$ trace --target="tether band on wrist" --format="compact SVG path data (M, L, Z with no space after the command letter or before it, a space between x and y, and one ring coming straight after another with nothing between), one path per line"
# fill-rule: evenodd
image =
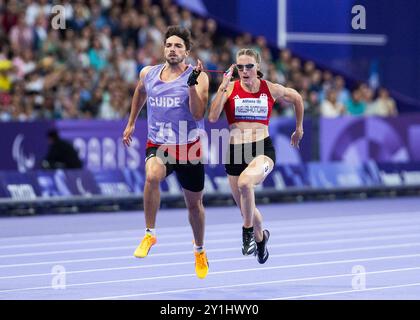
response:
M187 81L188 86L190 86L190 87L195 85L198 84L197 79L199 75L201 72L202 71L193 70L190 75Z

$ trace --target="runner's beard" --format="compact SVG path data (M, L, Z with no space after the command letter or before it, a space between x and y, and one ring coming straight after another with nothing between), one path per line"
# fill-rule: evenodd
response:
M166 59L167 63L171 65L176 65L182 62L184 59L180 57L176 56L169 57L169 55Z

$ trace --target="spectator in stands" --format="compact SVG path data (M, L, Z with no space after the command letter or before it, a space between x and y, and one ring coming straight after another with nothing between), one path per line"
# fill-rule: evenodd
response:
M361 93L362 99L362 101L366 104L365 115L371 115L374 113L375 105L373 97L374 99L374 91L366 84L362 84L359 88Z
M309 61L305 62L304 66L304 70L303 70L305 75L310 77L315 70L315 65L313 61Z
M21 13L18 17L16 25L13 26L10 31L9 38L13 49L32 49L34 38L33 30L26 23L24 14Z
M371 115L376 115L385 117L392 116L397 116L398 114L398 109L397 111L395 100L389 96L389 94L388 90L384 88L380 88L378 91L378 96L376 100L374 101L372 110Z
M11 79L9 75L12 68L12 62L9 60L0 60L0 92L2 92L9 93L12 88L12 84Z
M333 76L331 72L327 70L324 70L322 73L322 90L325 95L326 95L326 92L330 90L333 86Z
M15 68L15 79L18 80L22 80L26 74L30 73L36 69L36 65L33 53L34 52L30 49L26 49L16 53L16 54L12 61L13 65Z
M321 93L322 87L322 73L320 70L316 69L315 69L312 74L311 77L311 84L310 89L311 91L315 91L319 94Z
M320 101L318 93L315 91L310 91L307 103L308 105L308 111L305 110L305 114L309 115L313 117L319 117L321 112Z
M0 120L5 121L9 121L12 117L11 97L9 94L2 92L0 92Z
M125 49L126 50L117 56L118 68L119 74L127 84L135 84L137 79L138 74L137 69L137 62L135 59L135 50L134 46L130 45Z
M6 34L9 34L12 27L16 25L18 20L19 14L21 9L19 6L17 1L8 1L6 4L6 9L2 18L1 24Z
M48 169L75 169L82 168L82 163L79 157L77 152L71 143L65 140L61 139L56 129L52 129L47 132L48 142L49 146L47 154L42 164L43 168Z
M340 76L332 78L331 72L318 70L312 61L302 61L285 48L279 51L274 70L270 61L274 58L265 38L260 36L254 38L248 33L226 36L220 32L216 20L198 17L185 8L179 8L173 0L153 1L149 0L135 1L75 1L63 0L59 3L65 7L66 30L55 30L50 27L51 8L54 1L44 0L6 1L2 6L0 2L0 46L0 60L11 60L16 67L8 75L9 90L13 90L18 81L23 80L24 87L34 80L50 82L49 87L54 89L49 95L64 118L82 118L114 114L112 118L124 116L124 108L117 112L99 112L103 99L93 99L99 80L104 77L105 84L101 88L102 93L118 73L123 75L122 84L116 90L123 94L134 90L133 75L138 73L143 66L156 64L162 61L162 35L168 24L179 24L190 28L195 37L194 41L197 52L191 51L190 57L196 59L198 54L208 69L226 70L236 53L242 47L254 47L263 57L261 68L267 79L284 85L288 82L306 97L305 106L311 105L310 98L317 94L319 103L326 99L325 94L332 87L336 88L338 102L345 103L351 99L349 91L345 87L344 79ZM64 66L66 70L84 69L83 76L89 75L89 80L92 84L90 95L81 91L81 106L74 105L73 92L80 90L78 80L71 77L64 81L67 76L64 72L59 79L56 75L56 64ZM45 56L54 59L54 67L47 70L37 67ZM210 95L215 94L220 78L213 74L210 78ZM30 106L18 110L28 110L28 120L43 116ZM19 115L20 120L25 119L21 113L12 112L12 117L2 118L6 121L17 120L14 115ZM279 110L283 114L291 114L291 109L283 106ZM55 84L47 79L58 79ZM388 111L379 111L383 115L387 115ZM44 95L44 87L38 95ZM26 97L31 101L35 97Z
M47 17L51 14L52 8L51 4L47 3L50 1L46 0L37 0L39 1L28 0L29 4L25 4L27 8L26 11L25 20L28 26L32 27L35 24L38 17L43 17L43 16Z
M334 79L334 88L337 92L337 99L339 103L345 104L350 98L350 94L349 90L345 87L345 81L343 77L338 75Z
M327 99L322 102L321 107L321 116L326 117L338 117L344 114L345 112L345 108L343 104L338 101L337 100L337 93L334 89L330 89L327 93Z
M94 68L96 71L100 71L104 69L107 65L107 60L108 52L103 48L99 38L95 38L93 41L93 45L91 49L88 52L89 59L90 63L90 66Z
M44 42L47 38L48 32L48 23L49 23L48 19L46 15L40 15L35 19L35 24L32 28L34 31L34 48L37 50L42 47L42 46Z
M276 63L276 66L277 68L283 75L288 76L289 74L291 59L291 54L290 50L286 49L284 49L280 51L280 56Z
M347 114L352 115L364 115L366 107L366 102L365 104L362 100L362 94L359 88L357 89L353 90L351 99L347 101L345 105L347 113Z

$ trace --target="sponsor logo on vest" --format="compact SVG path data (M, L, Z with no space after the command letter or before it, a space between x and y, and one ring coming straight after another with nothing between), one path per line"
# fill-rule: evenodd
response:
M150 97L148 98L148 102L149 106L154 107L180 107L181 105L181 98L179 97L161 96L163 97Z

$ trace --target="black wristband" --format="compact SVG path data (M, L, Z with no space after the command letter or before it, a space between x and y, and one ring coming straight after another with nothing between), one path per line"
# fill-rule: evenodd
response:
M191 73L187 81L188 86L190 86L190 87L195 85L198 84L197 79L199 75L201 72L200 70L198 71L194 69Z

